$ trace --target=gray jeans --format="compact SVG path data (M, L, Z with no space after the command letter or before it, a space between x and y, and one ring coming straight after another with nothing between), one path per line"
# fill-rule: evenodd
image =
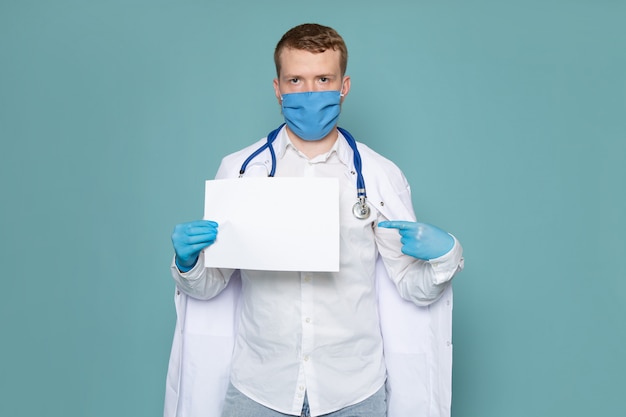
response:
M292 415L284 414L271 409L255 402L247 397L235 388L231 384L227 390L222 417L292 417ZM386 394L384 385L380 390L370 397L358 403L320 417L386 417ZM300 417L310 417L309 407L306 395L303 407Z

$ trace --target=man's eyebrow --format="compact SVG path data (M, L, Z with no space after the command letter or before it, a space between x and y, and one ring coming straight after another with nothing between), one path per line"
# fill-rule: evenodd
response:
M327 73L323 74L318 74L311 77L315 78L336 78L340 77L335 74ZM294 74L284 74L281 78L289 79L296 78L305 78L305 76Z

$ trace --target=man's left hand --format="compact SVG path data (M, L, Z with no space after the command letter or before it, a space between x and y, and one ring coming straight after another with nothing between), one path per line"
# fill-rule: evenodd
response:
M398 229L401 236L402 249L402 253L426 261L437 258L449 252L454 247L454 239L451 235L435 226L424 223L405 221L383 221L378 224L378 227Z

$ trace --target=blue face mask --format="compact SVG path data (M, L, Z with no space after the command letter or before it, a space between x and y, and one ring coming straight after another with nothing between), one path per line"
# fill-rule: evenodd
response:
M340 113L340 104L342 94L338 91L326 91L293 93L282 95L282 112L287 125L298 137L308 141L314 141L319 140L327 136L336 124Z

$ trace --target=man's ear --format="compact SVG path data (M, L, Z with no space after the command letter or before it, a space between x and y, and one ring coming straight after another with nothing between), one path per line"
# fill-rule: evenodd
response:
M282 99L279 87L279 83L278 79L274 79L273 81L273 85L276 97L279 105L282 105Z
M350 90L351 84L350 76L344 76L343 79L341 92L341 103L343 103L343 101L348 94Z

